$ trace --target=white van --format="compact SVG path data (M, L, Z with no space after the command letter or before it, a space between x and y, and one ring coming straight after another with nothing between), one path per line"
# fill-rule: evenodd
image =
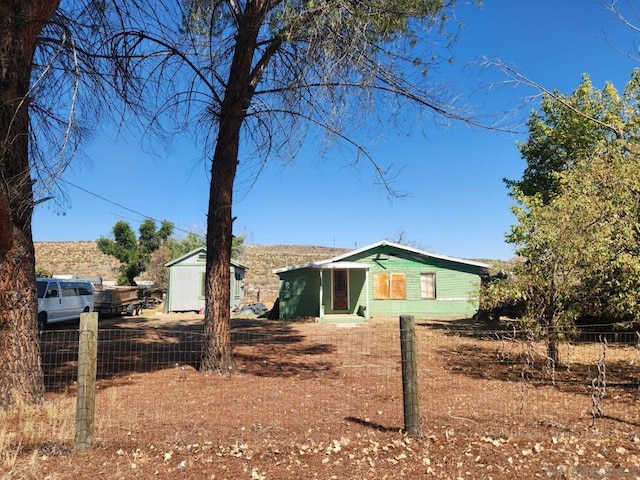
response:
M41 331L46 325L52 323L78 319L82 313L94 311L94 291L92 282L77 280L67 280L55 278L38 278L36 281L37 285L38 307L38 326Z

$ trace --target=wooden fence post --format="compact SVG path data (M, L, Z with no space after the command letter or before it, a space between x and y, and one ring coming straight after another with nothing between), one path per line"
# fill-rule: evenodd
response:
M415 323L414 316L406 315L408 316L400 316L400 327L402 372L404 418L405 431L412 437L420 437L420 421L419 406L416 346Z
M82 313L80 320L78 363L78 374L75 443L78 450L90 448L92 444L94 427L97 362L98 317L97 313Z

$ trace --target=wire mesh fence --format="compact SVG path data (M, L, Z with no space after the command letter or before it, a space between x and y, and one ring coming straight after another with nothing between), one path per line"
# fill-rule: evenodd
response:
M305 333L278 323L266 331L258 326L231 331L237 374L229 376L207 375L198 372L203 339L201 327L165 330L158 328L99 329L97 371L98 385L97 416L108 416L111 428L129 428L153 421L168 423L167 412L188 411L194 418L223 411L256 428L275 428L288 422L315 419L309 428L321 429L323 422L335 417L347 422L366 424L377 429L400 430L403 426L402 373L399 330L395 322L391 328L334 328ZM525 332L455 329L442 324L416 322L419 401L423 435L436 428L449 435L456 423L501 436L530 425L587 425L598 417L614 417L629 422L638 422L637 405L640 382L640 345L637 332L590 333L560 345L560 361L555 365L547 359L544 340L528 337ZM45 330L41 335L42 364L48 393L72 393L76 390L78 330Z

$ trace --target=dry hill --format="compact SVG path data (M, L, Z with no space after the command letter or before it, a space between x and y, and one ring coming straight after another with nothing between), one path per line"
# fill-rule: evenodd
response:
M307 263L336 256L349 251L348 249L313 246L291 245L256 245L246 244L237 259L248 267L245 282L246 301L261 301L270 305L278 295L278 277L272 273L272 269ZM95 241L82 241L80 242L35 242L36 267L43 268L53 274L70 274L99 276L106 280L116 280L119 261L100 252ZM513 261L506 262L481 260L494 266L493 270L509 270ZM140 278L145 279L144 273Z
M70 274L92 276L99 276L106 280L115 280L118 276L117 272L120 262L116 259L101 252L94 241L78 241L76 242L35 242L36 268L44 269L54 275L61 275Z
M259 293L260 300L270 304L278 295L278 277L272 273L272 269L298 264L302 264L335 256L348 250L316 246L278 245L244 245L238 260L248 267L245 281L247 301L257 301ZM99 276L106 280L116 280L119 263L116 259L99 251L95 241L80 241L78 242L35 242L36 267L45 269L53 274L69 274Z
M272 273L273 269L294 265L303 264L336 256L349 251L344 249L316 246L284 245L244 245L238 260L248 267L245 282L245 293L248 301L261 301L268 304L273 302L278 295L278 276Z

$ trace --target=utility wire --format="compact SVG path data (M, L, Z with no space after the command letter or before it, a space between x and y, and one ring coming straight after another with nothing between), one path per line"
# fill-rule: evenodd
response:
M140 216L146 219L150 219L160 224L163 222L155 218L132 209L125 206L100 195L86 189L66 180L60 178L59 181L60 181L66 184L84 192L106 202L130 212ZM174 225L174 229L180 231L184 233L195 233L178 227Z

